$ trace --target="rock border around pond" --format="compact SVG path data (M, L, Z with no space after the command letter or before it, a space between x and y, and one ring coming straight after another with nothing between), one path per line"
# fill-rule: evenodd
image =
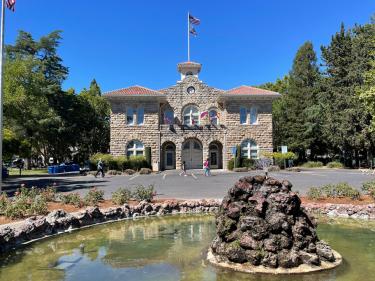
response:
M135 218L139 217L158 216L173 214L216 213L221 200L202 200L170 201L166 201L162 203L151 203L143 201L134 206L126 204L120 207L112 207L102 210L97 207L90 207L82 211L72 213L68 213L63 210L55 210L45 216L35 216L22 221L0 226L0 254L6 252L29 242L49 237L55 235L86 227L103 223Z
M305 264L302 264L297 267L291 268L280 268L282 267L274 268L266 267L261 265L255 266L249 263L241 264L223 260L218 256L213 253L211 249L209 249L207 255L207 260L213 265L221 268L234 270L235 271L256 274L256 273L269 274L276 274L274 275L283 274L299 274L315 272L336 268L338 266L342 263L342 256L336 251L332 250L335 258L335 262L328 262L322 261L319 266L313 266Z
M139 217L156 216L171 214L210 213L215 213L220 205L222 200L216 199L202 199L200 200L167 200L162 203L154 203L142 202L134 206L125 205L117 207L112 207L105 209L100 209L97 207L90 207L85 210L71 213L68 213L62 210L54 210L46 216L36 216L28 218L22 221L5 224L0 226L0 253L6 252L24 244L58 234L69 232L73 230L94 225ZM327 215L331 217L339 217L370 220L375 219L375 204L355 206L344 204L321 204L310 203L304 204L305 210L316 214Z

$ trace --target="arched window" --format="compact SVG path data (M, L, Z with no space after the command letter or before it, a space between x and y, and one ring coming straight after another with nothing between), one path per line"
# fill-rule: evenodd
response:
M241 156L244 158L253 159L257 159L258 157L258 147L255 141L253 140L248 139L244 141L243 141L241 145Z
M199 112L197 107L192 105L186 107L183 112L183 124L188 126L197 125L199 124Z
M143 155L144 153L144 147L143 143L137 140L133 140L129 142L127 146L127 156L132 156Z
M209 110L209 113L210 123L214 125L218 125L219 123L219 115L217 110L216 109L213 109Z

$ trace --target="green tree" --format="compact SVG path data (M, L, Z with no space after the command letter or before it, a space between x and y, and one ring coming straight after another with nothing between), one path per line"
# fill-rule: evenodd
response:
M356 92L358 88L364 83L364 73L370 69L371 53L371 41L374 35L369 25L361 26L357 26L351 30L345 30L343 23L340 30L333 36L329 46L322 46L322 54L325 70L324 89L320 95L320 101L323 106L323 112L324 120L323 133L324 136L330 144L332 152L339 154L346 165L352 166L352 158L358 161L360 152L365 153L372 145L369 139L368 127L370 121L369 116L366 112L364 106Z
M278 79L273 83L269 82L259 86L258 87L266 89L277 92L281 94L281 98L274 101L272 106L273 122L273 146L276 148L282 145L286 145L286 133L288 129L286 120L287 120L287 112L286 96L288 92L289 86L289 76L284 76L283 79Z
M296 152L300 160L304 160L307 148L311 150L313 156L320 152L322 146L322 142L320 136L320 107L317 97L321 75L317 63L317 58L311 42L306 42L300 47L295 56L292 68L288 76L285 76L282 80L278 79L274 84L268 83L260 86L278 92L283 96L273 103L274 135L274 146L287 145L291 151Z
M82 106L86 108L86 110L82 111L80 119L84 122L81 125L81 141L79 145L79 156L80 160L87 160L92 154L100 152L104 153L108 151L109 147L110 133L110 125L109 121L110 113L110 106L107 100L101 96L101 90L95 79L92 79L89 90L83 89L78 98Z

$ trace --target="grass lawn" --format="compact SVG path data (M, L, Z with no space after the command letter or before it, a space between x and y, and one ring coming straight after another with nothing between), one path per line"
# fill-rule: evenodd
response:
M21 175L24 176L32 176L43 175L48 174L47 169L37 169L27 170L23 169L21 172ZM15 168L9 168L9 175L12 176L19 176L19 169Z

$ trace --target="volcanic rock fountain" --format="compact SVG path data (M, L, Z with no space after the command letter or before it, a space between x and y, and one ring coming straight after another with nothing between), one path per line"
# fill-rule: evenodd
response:
M301 206L301 202L297 194L291 191L292 184L286 180L281 182L275 179L259 176L241 178L228 192L223 200L216 218L217 234L212 243L207 256L208 260L215 265L239 271L255 273L303 273L333 268L339 265L342 261L340 254L330 248L328 244L318 238L316 231L317 224L314 218L306 213Z

